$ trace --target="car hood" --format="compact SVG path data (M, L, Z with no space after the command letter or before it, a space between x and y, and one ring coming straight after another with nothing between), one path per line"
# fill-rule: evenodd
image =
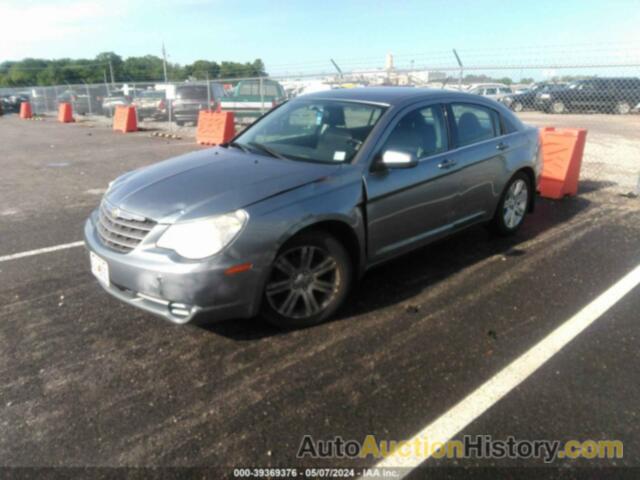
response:
M124 175L116 180L107 195L107 202L127 212L165 223L227 213L301 186L324 178L335 172L339 167L335 165L278 159L258 154L245 153L236 149L217 147L180 156Z

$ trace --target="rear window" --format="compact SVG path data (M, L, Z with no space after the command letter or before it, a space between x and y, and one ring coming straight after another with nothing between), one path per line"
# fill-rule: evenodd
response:
M500 135L500 119L497 112L489 108L471 104L453 104L451 107L454 117L456 134L456 146L461 147L487 140L496 137Z
M204 86L197 86L190 86L178 87L176 90L176 99L208 99L207 91L207 87L203 85Z

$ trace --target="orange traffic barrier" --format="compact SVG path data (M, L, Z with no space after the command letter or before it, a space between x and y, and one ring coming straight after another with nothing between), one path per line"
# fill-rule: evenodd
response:
M560 199L568 195L573 196L577 195L579 178L582 161L586 141L587 129L582 129L546 127L540 130L541 144L543 160L543 168L540 180L539 189L541 196L553 199Z
M203 110L199 112L196 136L196 140L198 144L211 145L217 145L228 142L235 136L234 112L215 112Z
M64 123L69 123L74 122L72 111L72 107L71 103L64 102L59 104L58 115L58 121Z
M23 119L28 119L32 118L32 111L31 107L30 102L22 102L20 105L20 118Z
M137 131L137 118L135 106L117 106L115 112L113 119L113 130L123 132L121 133L133 132Z

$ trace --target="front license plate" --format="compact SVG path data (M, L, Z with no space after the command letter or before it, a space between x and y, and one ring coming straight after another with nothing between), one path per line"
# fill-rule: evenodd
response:
M90 252L91 271L100 282L107 286L111 285L110 284L109 277L109 267L107 262L94 253Z

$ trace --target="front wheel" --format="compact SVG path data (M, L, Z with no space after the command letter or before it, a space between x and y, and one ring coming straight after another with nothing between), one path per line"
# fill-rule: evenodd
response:
M492 227L499 235L506 236L515 234L522 224L528 208L533 193L529 177L523 172L518 172L510 181L504 191L492 222Z
M512 110L515 112L522 112L523 108L523 104L520 102L515 101L511 106Z
M275 258L264 290L262 304L262 314L267 321L281 328L303 328L318 324L329 318L342 304L347 296L353 279L353 266L348 253L344 247L336 238L322 231L309 231L295 237L284 246Z

